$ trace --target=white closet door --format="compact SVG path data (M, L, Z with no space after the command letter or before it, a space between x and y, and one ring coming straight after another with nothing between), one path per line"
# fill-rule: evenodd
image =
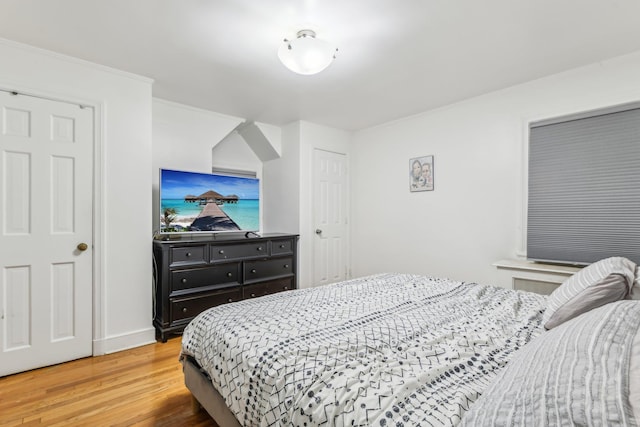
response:
M337 153L316 149L314 149L314 192L313 196L315 229L313 258L314 286L326 284L346 279L347 256L346 251L346 229L347 225L346 188L347 184L346 167L346 155Z
M94 130L92 108L0 91L0 376L92 355L92 235L92 191Z

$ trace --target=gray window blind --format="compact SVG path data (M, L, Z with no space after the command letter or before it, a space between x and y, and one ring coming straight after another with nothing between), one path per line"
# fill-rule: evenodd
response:
M534 260L576 264L586 264L611 256L624 256L640 264L640 103L530 124L528 196L527 258Z

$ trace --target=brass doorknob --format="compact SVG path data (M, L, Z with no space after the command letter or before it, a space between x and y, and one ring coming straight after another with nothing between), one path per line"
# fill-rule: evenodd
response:
M85 243L80 243L77 245L77 249L80 251L84 251L88 249L88 245Z

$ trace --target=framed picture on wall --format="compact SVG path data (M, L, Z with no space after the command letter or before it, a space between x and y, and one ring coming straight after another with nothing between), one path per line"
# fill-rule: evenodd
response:
M410 192L429 191L434 191L434 156L432 155L414 158L411 158L409 163L410 187Z

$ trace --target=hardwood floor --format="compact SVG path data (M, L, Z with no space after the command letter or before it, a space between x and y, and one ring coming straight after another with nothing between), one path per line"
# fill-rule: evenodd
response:
M0 378L0 426L34 425L59 426L218 426L204 410L193 412L190 392L185 388L181 365L178 360L180 348L180 338L176 337L163 344L157 343L126 351L103 356L88 358Z

